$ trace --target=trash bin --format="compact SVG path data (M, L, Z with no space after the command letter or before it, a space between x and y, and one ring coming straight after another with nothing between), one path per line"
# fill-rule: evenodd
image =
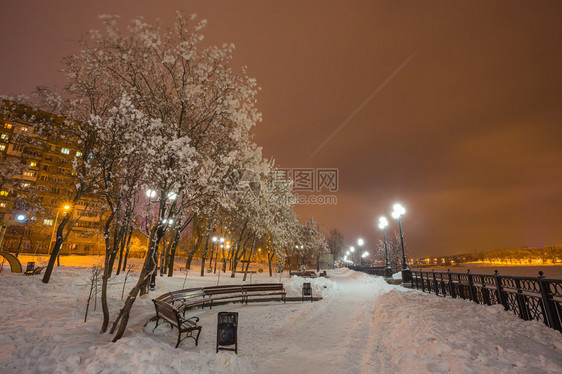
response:
M305 298L310 297L310 301L312 302L313 301L312 296L312 292L311 283L306 282L308 283L303 283L302 290L302 302L303 300L304 302Z
M217 335L216 352L218 353L219 350L227 350L234 351L237 355L237 338L238 316L238 312L218 312L217 329Z
M34 270L35 266L35 262L27 262L25 273L32 272Z

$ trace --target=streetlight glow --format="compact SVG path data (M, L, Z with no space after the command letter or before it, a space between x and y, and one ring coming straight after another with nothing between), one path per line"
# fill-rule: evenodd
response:
M216 243L218 240L219 239L215 236L213 236L212 239L212 241Z
M156 197L157 192L155 190L149 189L146 191L146 195L148 198L152 198Z
M388 226L388 222L386 218L387 217L381 216L379 219L379 226L378 224L379 229L383 230Z
M15 218L20 222L21 222L25 221L26 217L25 215L21 214L20 214Z
M402 253L402 261L403 281L407 282L411 282L411 273L409 267L408 269L407 261L405 253L405 250L403 234L401 220L401 216L405 214L406 210L402 205L397 203L393 207L392 217L398 221L399 227L401 245Z
M393 208L392 217L396 219L401 216L405 214L406 210L405 209L402 205L397 203L398 204L394 204Z
M359 246L363 246L364 242L365 241L361 238L360 237L357 241L357 243Z
M351 246L349 250L351 250L349 251L353 253L355 250L356 249L352 246L352 248Z

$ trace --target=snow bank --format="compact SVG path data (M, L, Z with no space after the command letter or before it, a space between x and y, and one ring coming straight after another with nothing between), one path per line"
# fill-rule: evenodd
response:
M503 310L502 306L482 306L466 300L442 298L414 291L408 292L392 291L380 296L374 311L374 323L382 338L377 339L379 349L386 353L381 361L382 372L426 372L483 373L487 372L502 373L562 373L562 343L561 334L536 321L523 321L514 315Z

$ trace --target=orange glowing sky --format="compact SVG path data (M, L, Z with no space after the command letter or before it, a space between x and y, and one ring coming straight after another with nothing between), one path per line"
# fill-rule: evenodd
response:
M313 215L327 228L339 227L349 244L361 235L370 246L381 237L374 223L382 213L389 216L392 204L399 200L408 209L403 221L406 241L413 256L442 255L503 247L562 243L562 2L553 1L463 1L232 1L95 1L1 1L0 6L0 94L30 93L36 85L63 85L59 74L60 58L77 50L74 41L91 28L99 28L98 13L120 14L125 20L138 15L169 25L177 9L209 19L206 36L209 43L235 42L235 64L245 64L262 88L258 101L264 120L256 130L256 139L268 157L274 157L281 166L295 168L317 167L338 168L341 174L336 206L301 205L297 210L303 218ZM308 161L311 154L353 113L357 112L319 152ZM409 57L413 57L363 107L356 111ZM398 228L391 222L390 232Z

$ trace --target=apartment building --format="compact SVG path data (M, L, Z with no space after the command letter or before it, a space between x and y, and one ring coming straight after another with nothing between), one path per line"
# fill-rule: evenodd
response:
M72 211L72 228L61 249L61 254L103 254L103 238L101 234L101 224L105 210L101 196L91 195L85 197L71 210L69 205L74 193L76 180L72 165L74 159L84 156L77 150L72 148L69 143L55 136L39 136L26 118L31 109L25 106L4 101L0 113L0 168L2 172L0 188L0 218L2 225L0 236L0 249L11 252L45 254L51 251L54 240L54 231L60 221L68 211Z

